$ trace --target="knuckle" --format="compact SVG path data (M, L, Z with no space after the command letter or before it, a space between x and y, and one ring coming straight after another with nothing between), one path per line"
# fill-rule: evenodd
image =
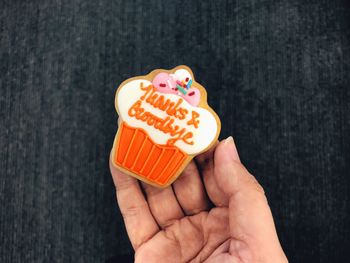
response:
M139 205L131 205L124 208L121 208L121 213L124 219L125 218L135 217L139 216L145 205L146 204L141 204Z
M125 177L121 180L117 180L116 186L115 184L116 190L117 192L123 190L131 188L129 187L135 184L135 180L132 178L126 175L117 175L119 176L123 176Z

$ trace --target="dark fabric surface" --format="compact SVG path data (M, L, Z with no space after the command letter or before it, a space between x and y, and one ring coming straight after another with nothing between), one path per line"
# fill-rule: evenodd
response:
M350 164L350 9L347 1L329 0L305 1L260 1L256 0L224 1L163 1L58 0L54 1L0 1L0 262L126 262L133 254L115 200L115 194L108 168L108 158L117 126L114 105L114 92L120 82L129 77L147 73L154 68L170 68L184 63L192 68L198 81L207 87L210 105L217 111L222 121L221 139L233 134L243 162L265 188L275 219L281 242L291 262L341 262L344 255L349 256L350 218L349 176Z

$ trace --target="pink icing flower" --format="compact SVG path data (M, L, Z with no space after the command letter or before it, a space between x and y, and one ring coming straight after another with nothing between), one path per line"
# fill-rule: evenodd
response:
M180 79L180 74L170 74L163 72L156 75L152 82L153 86L155 87L157 91L164 93L176 94L180 96L193 106L198 106L198 105L200 101L200 91L196 88L192 87L188 89L184 88L183 87L183 92L179 91L177 87L178 83L188 83L190 79L189 76L185 76L184 75L185 79Z
M187 91L186 95L182 94L181 95L185 100L191 104L191 105L196 106L199 104L200 100L200 91L196 88L193 87L188 90Z
M165 93L177 94L176 86L176 82L173 78L172 79L168 73L163 72L156 75L152 82L153 86L160 92Z

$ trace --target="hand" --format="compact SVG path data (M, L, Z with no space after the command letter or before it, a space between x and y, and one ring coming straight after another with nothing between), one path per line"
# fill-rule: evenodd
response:
M214 263L262 262L277 263L288 262L280 245L276 232L271 212L262 188L256 180L241 164L233 139L230 137L209 151L198 156L190 162L179 178L170 186L164 189L159 189L143 183L139 183L136 179L126 175L110 165L111 171L116 188L117 199L131 243L135 251L135 262L139 263L150 262L163 263L199 262Z

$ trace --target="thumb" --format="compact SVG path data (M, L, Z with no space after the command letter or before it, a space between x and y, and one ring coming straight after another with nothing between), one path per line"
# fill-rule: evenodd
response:
M243 257L251 257L262 260L262 262L285 262L286 260L278 239L272 215L263 189L254 177L246 169L240 162L236 148L232 137L229 138L219 143L215 151L214 160L214 175L218 185L229 198L229 211L230 233L233 240L237 240L239 243L231 244L231 248L236 253L243 253Z
M221 189L230 197L241 191L247 192L260 193L262 198L266 200L265 198L264 191L260 184L257 181L254 176L251 175L241 163L235 144L231 136L225 140L221 141L217 146L215 150L214 161L214 171L217 182Z

